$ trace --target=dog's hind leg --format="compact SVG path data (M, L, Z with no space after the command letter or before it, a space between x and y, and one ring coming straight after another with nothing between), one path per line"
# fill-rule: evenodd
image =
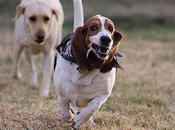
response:
M30 68L31 83L33 87L36 87L38 85L38 81L37 76L36 68L32 54L31 49L32 48L26 48L24 49L26 57L26 58L29 64Z
M22 52L24 48L23 46L19 46L15 44L14 43L13 54L13 60L12 73L12 77L15 79L20 79L22 77L19 68L20 70L20 67L19 60Z

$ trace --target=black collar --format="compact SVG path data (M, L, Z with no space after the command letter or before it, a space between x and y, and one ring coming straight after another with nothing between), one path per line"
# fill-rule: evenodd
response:
M74 63L78 64L75 58L72 54L72 51L71 46L72 40L74 33L70 33L65 37L64 38L59 46L56 48L60 55L66 60L71 61L69 62Z

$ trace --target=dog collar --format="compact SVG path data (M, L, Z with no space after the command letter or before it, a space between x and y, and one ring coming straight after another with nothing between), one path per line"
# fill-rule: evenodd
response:
M72 40L73 36L74 33L70 33L65 37L64 38L59 46L56 48L59 54L66 60L70 61L72 63L76 63L77 64L76 60L72 54L71 45Z
M113 68L117 68L116 69L118 68L123 69L122 65L121 67L120 64L118 62L118 57L123 57L123 55L122 54L117 52L110 63L106 64L105 64L100 68L100 72L103 73L105 73L109 71Z

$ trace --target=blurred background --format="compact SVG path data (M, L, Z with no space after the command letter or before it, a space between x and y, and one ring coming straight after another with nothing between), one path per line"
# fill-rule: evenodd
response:
M84 126L83 129L95 129L104 130L108 129L115 130L149 130L175 130L175 68L174 70L175 62L175 0L83 0L84 10L86 20L90 17L97 14L101 14L110 18L113 20L117 28L123 35L123 39L121 42L120 50L124 55L124 57L120 59L120 64L126 69L123 71L119 70L116 80L116 84L114 88L111 96L107 102L102 107L95 117L97 126L93 127ZM0 129L35 129L68 129L68 126L63 123L59 123L60 119L58 112L58 107L56 101L56 95L52 86L50 97L46 99L38 98L39 88L31 88L29 80L29 68L24 57L21 62L23 64L21 68L24 76L22 81L16 81L11 78L12 50L13 38L13 29L14 23L12 20L15 15L15 8L18 3L19 5L19 0L0 0ZM63 6L65 17L63 36L72 31L73 19L73 0L60 0ZM39 73L41 69L42 55L36 56L36 58Z
M107 16L113 20L121 29L128 29L129 27L129 30L133 28L135 29L142 28L147 28L151 26L161 26L159 27L165 26L170 27L175 25L175 1L173 0L107 0L109 1L103 0L96 0L98 1L90 0L83 0L84 7L85 19L89 18L89 17L97 14L101 14ZM18 4L20 0L0 0L0 26L9 28L13 26L13 22L10 20L14 17L15 13L15 8L17 4ZM68 0L61 0L63 7L65 15L65 24L64 24L66 28L71 27L72 27L73 12L73 8L72 1ZM69 31L71 31L70 28Z

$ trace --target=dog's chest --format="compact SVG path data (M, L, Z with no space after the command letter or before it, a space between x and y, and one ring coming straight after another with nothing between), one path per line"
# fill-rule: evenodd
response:
M38 47L40 46L31 46L31 49L33 54L37 54L43 51L43 46Z
M42 52L46 52L48 48L49 47L47 47L49 43L47 42L43 43L42 45L38 45L32 44L30 46L31 49L33 54L38 54ZM50 44L50 46L51 46L51 45Z
M65 60L59 55L57 59L57 64L54 75L54 80L56 88L56 91L64 97L71 101L74 105L80 104L84 104L96 96L101 95L108 95L111 93L113 85L114 85L115 77L115 69L114 69L107 73L100 73L99 70L94 70L90 72L82 74L80 74L77 70L77 68L78 66L74 64L71 65L68 61Z

